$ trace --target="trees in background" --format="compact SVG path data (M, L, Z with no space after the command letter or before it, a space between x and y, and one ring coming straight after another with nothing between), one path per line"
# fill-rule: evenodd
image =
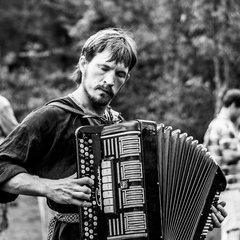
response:
M221 97L225 90L232 87L240 87L238 64L240 60L238 53L239 49L240 28L239 24L240 10L240 3L236 0L190 0L181 1L173 0L147 0L129 1L107 0L57 0L46 0L42 1L30 0L17 1L12 0L6 1L0 0L0 38L1 92L11 100L18 119L21 120L29 111L51 99L67 93L76 87L71 80L71 75L78 60L81 48L87 37L98 30L107 27L123 27L130 30L138 45L139 59L138 65L131 74L131 79L113 104L116 109L120 110L127 119L139 118L153 120L171 125L175 128L180 128L201 141L207 125L221 104Z

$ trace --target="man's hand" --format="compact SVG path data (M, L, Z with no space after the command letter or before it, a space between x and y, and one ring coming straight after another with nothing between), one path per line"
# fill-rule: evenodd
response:
M49 198L56 202L61 204L65 204L76 205L82 207L90 207L91 205L90 201L91 193L91 187L94 183L93 180L87 177L77 179L75 174L67 178L56 180L49 180L48 184L49 190L46 195Z
M221 224L224 220L227 215L227 213L225 209L224 208L226 204L223 200L222 202L218 203L216 207L213 206L213 204L211 208L212 214L213 226L210 227L210 231L214 229L212 228L220 228L221 226Z
M19 173L10 179L1 184L0 189L6 192L14 194L19 194L33 196L39 196L46 197L58 203L63 204L70 204L83 207L90 207L91 203L89 202L91 194L91 187L94 183L93 179L86 177L77 179L75 174L69 177L61 179L55 180L43 178L39 178L38 176L27 174L29 173Z

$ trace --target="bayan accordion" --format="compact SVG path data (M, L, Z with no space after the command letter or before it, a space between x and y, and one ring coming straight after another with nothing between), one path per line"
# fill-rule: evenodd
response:
M157 239L168 240L178 240L205 239L211 223L210 205L217 203L220 192L226 188L226 180L220 168L203 146L187 134L163 125L159 125L151 121L135 120L107 126L84 126L76 129L77 159L78 177L90 176L95 183L92 189L92 208L79 208L81 240L118 240L122 239L145 240L153 240Z

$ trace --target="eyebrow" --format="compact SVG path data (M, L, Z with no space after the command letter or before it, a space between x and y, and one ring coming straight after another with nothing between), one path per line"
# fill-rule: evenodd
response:
M111 69L117 68L117 70L123 72L127 74L128 72L127 68L118 66L117 64L114 64L114 66L110 66L109 64L105 63L99 63L98 66L102 66L107 67Z

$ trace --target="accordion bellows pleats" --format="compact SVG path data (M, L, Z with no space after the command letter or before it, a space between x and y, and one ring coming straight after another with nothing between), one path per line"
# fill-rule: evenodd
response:
M77 129L76 134L78 177L90 176L95 182L92 192L92 208L80 208L81 230L81 240L118 240L122 239L147 240L161 239L166 240L189 240L204 239L212 222L210 208L212 204L216 204L220 194L226 187L226 180L220 168L204 147L191 137L179 130L174 130L170 127L150 121L134 120L108 126L85 126Z

